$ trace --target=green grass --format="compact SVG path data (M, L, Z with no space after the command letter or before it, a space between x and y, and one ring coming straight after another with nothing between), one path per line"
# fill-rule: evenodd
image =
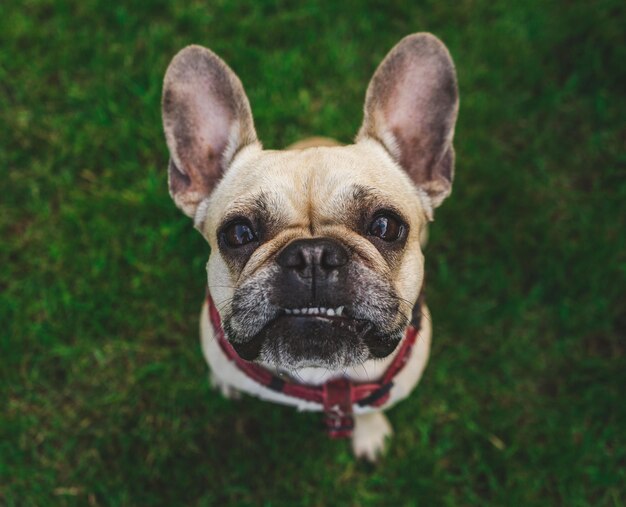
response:
M495 2L486 0L438 1L208 2L3 0L0 9L0 504L8 506L86 505L121 506L262 505L266 506L557 505L626 505L626 331L626 157L625 153L626 11L623 1ZM240 76L249 95L259 134L267 147L279 147L313 133L350 141L360 124L365 87L379 60L403 35L431 30L446 42L457 64L462 105L456 134L457 176L453 195L438 212L427 251L428 299L434 322L433 354L422 383L409 400L388 412L396 433L386 458L376 468L353 461L347 443L328 441L318 429L319 417L251 399L239 404L226 401L210 390L196 332L208 247L170 200L166 186L166 149L160 122L161 80L170 57L187 43L200 43L220 53Z

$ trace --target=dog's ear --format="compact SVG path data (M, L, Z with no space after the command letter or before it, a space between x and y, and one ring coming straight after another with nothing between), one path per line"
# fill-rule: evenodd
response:
M179 52L172 60L165 74L162 101L162 117L166 139L170 154L169 170L169 191L177 206L190 217L195 217L199 205L211 192L236 153L243 147L253 143L258 143L249 103L239 79L229 67L216 55L208 49L198 46L188 46Z
M450 55L444 44L432 34L419 33L405 37L392 49L378 67L368 87L364 110L364 120L357 139L373 138L382 143L394 159L409 175L418 186L429 196L432 206L436 207L450 194L454 172L454 151L452 142L458 109L458 93L455 69Z

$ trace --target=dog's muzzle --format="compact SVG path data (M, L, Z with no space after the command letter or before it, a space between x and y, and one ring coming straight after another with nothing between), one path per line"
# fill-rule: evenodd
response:
M271 310L258 313L271 316L258 330L244 338L236 333L228 333L234 348L241 357L247 360L259 360L291 367L317 366L337 368L358 364L372 357L385 357L395 349L408 322L403 322L391 330L388 325L396 316L398 309L397 298L379 296L390 293L382 290L383 282L377 279L369 281L369 286L363 286L363 276L359 276L359 268L344 245L331 237L293 240L278 253L267 291L267 307ZM233 299L232 319L248 317L256 308L243 288ZM377 322L372 316L378 316Z

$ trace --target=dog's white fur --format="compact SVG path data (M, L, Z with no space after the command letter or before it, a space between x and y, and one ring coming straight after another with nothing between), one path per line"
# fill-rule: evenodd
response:
M424 305L421 327L416 344L406 365L395 378L389 399L381 408L355 406L355 428L352 439L352 444L355 455L374 461L384 448L385 438L391 434L391 428L382 412L408 396L417 384L421 377L429 356L431 339L431 330L430 313ZM214 387L227 397L235 399L240 391L265 400L295 407L300 411L321 411L321 405L276 392L257 383L247 376L232 362L226 357L215 338L212 326L209 320L207 303L204 303L200 319L200 330L202 349L211 371L211 380ZM363 365L346 369L343 375L357 382L366 382L380 378L395 357L396 353L380 360L368 360ZM298 380L313 385L321 385L338 373L319 368L305 368L298 371Z

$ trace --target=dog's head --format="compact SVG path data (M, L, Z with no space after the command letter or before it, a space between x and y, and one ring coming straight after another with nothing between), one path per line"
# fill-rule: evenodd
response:
M420 247L420 234L437 206L450 194L454 170L453 132L459 104L454 66L445 46L431 34L415 34L402 39L383 60L370 82L366 95L363 124L353 145L284 151L263 150L256 136L250 106L239 79L221 59L206 48L190 45L175 56L166 72L163 95L163 123L170 153L169 188L176 205L191 217L212 248L208 266L208 287L220 312L228 339L242 358L279 365L290 370L313 365L336 370L390 354L401 340L423 281L423 257Z

